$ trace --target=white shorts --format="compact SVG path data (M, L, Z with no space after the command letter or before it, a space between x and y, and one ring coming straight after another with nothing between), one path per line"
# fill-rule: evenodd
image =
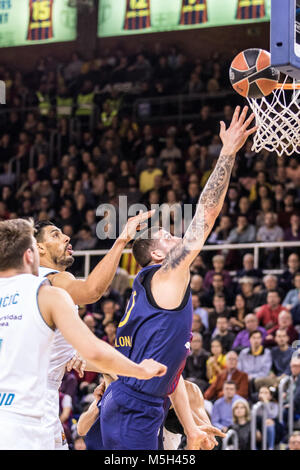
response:
M0 450L54 450L54 445L52 435L49 436L48 430L43 425L41 419L24 416L20 414L8 412L4 412L0 411Z
M61 422L59 418L59 394L58 390L48 388L46 394L46 399L45 412L42 420L43 426L47 429L49 436L52 435L53 437L55 450L68 450L69 448Z

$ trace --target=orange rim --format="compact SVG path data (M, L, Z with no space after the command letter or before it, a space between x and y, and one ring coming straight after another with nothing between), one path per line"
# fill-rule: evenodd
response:
M279 89L292 90L296 89L300 89L300 83L295 83L297 84L291 83L287 83L283 84L281 83L277 83L276 87L274 88Z

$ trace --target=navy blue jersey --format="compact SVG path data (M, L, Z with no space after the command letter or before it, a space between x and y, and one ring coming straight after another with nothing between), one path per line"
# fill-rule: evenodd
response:
M132 294L125 313L118 327L115 342L115 346L122 354L139 364L142 360L152 358L168 367L166 375L162 377L156 377L146 381L128 377L120 377L121 381L132 389L149 395L163 398L174 392L185 364L190 348L192 317L193 311L190 290L189 286L181 305L177 309L171 310L163 309L156 305L149 287L153 274L159 269L160 265L144 267L134 279Z

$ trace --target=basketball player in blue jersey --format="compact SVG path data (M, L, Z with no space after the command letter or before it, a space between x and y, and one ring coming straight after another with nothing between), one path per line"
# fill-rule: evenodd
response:
M235 162L236 153L245 144L247 137L256 131L256 127L248 129L254 117L253 113L247 120L248 106L241 111L237 106L228 130L221 121L220 135L223 145L218 161L200 197L194 217L183 239L175 237L161 228L152 229L135 240L133 247L133 253L137 261L142 267L135 279L132 294L125 313L118 327L115 346L122 353L136 362L151 356L169 367L165 377L144 381L122 377L107 388L102 400L100 420L104 449L143 449L156 450L158 446L158 433L164 417L164 399L169 396L186 435L188 449L212 449L215 444L215 435L225 437L219 431L205 423L201 426L196 426L188 402L187 394L181 374L189 351L192 319L192 305L189 285L190 279L190 265L201 250L221 210L229 183L231 172Z

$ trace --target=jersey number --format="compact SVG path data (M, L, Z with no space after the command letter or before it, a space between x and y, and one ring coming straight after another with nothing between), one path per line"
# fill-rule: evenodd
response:
M51 10L50 5L50 1L48 0L42 0L41 2L37 2L33 3L32 8L33 6L33 20L36 21L43 21L49 19Z
M135 304L135 301L136 291L134 291L132 297L132 303L130 309L128 304L128 308L129 308L127 311L124 320L123 320L119 323L118 327L121 327L125 325L128 321L133 308Z

